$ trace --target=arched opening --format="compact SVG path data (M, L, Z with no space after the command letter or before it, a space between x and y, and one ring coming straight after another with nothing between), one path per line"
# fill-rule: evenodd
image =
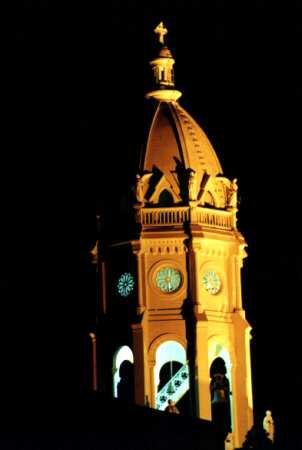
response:
M167 206L173 204L174 202L172 194L166 189L165 189L160 193L158 202L160 206Z
M134 367L133 363L127 360L124 360L121 365L119 370L120 380L117 385L117 397L122 400L125 400L130 402L134 402Z
M162 410L166 408L169 399L173 400L176 404L189 391L189 375L185 349L179 342L170 340L163 343L158 347L156 354L155 376L156 398L156 408Z
M133 367L134 360L132 350L127 346L121 346L117 351L114 356L113 361L113 393L115 398L119 398L125 400L134 401L134 365Z
M211 399L212 420L219 430L225 434L225 436L232 431L231 416L231 408L230 397L231 393L230 388L230 382L227 375L227 369L225 361L222 357L218 356L213 361L210 368L210 375L211 379L210 383Z

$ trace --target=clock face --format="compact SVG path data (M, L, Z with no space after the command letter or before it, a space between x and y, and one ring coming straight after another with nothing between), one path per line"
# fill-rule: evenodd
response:
M134 278L131 274L126 272L121 275L118 280L117 286L117 290L120 296L125 297L129 296L130 294L134 289Z
M171 267L164 267L159 270L158 271L156 275L156 284L157 286L162 292L167 293L171 293L176 291L180 288L182 281L182 277L180 271L177 270Z
M221 288L221 281L218 275L213 271L208 271L203 275L202 280L203 285L207 292L211 293L209 294L214 294L218 293Z

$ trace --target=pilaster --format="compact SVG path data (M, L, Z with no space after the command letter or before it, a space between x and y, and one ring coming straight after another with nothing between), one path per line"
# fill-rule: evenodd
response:
M149 396L147 393L150 402L150 406L153 408L156 408L156 397L155 399L156 394L156 390L154 372L156 361L154 360L149 360L149 378L150 382L148 388L149 386Z
M136 313L139 315L143 314L145 310L145 300L144 295L146 288L145 265L145 254L141 248L141 244L138 240L132 243L132 250L136 257L137 261L137 274L139 282L138 284L137 301Z
M149 377L146 353L145 349L146 349L145 339L146 341L145 332L144 319L139 323L130 325L132 329L133 343L134 367L134 374L135 396L135 403L141 405L145 405L146 395L149 395Z
M207 420L211 420L211 411L210 382L209 372L208 355L208 326L207 322L203 320L197 320L196 325L196 365L195 380L197 399L197 415L201 418Z

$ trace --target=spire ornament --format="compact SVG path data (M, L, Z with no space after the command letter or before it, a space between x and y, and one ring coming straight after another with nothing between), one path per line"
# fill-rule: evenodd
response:
M167 28L164 25L161 21L154 30L154 33L158 35L158 40L162 45L158 57L149 62L153 70L155 90L146 94L146 98L154 98L159 101L174 102L182 95L180 91L174 89L174 70L173 68L175 61L169 49L164 41L164 37L168 32Z
M164 44L164 37L168 32L167 27L166 29L163 23L164 22L160 22L160 23L154 30L155 33L159 35L159 42L162 44Z

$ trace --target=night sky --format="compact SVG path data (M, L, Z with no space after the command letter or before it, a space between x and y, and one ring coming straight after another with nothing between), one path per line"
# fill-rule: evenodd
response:
M297 424L297 403L301 402L302 380L300 365L301 287L302 283L300 197L300 147L301 83L297 64L301 51L301 9L297 2L295 8L258 0L236 3L223 1L112 1L98 7L92 2L60 2L24 0L6 15L6 43L2 54L4 78L3 125L1 159L1 311L1 371L3 395L19 399L85 391L86 372L82 369L88 333L94 325L95 281L88 254L96 237L95 208L101 209L103 227L114 228L109 213L124 207L120 193L129 191L135 177L139 151L143 142L142 130L148 107L144 95L150 87L150 62L157 50L153 28L162 20L169 29L167 43L175 58L176 87L184 93L180 103L204 129L215 149L227 177L238 179L240 201L239 226L248 243L248 255L243 273L244 304L253 330L252 358L255 410L261 420L266 409L271 409L281 432L294 434Z

